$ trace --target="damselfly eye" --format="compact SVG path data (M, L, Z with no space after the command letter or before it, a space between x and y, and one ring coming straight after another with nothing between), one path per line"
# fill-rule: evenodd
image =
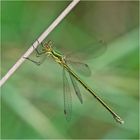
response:
M51 51L52 49L52 43L53 42L49 41L48 42L44 44L44 45L46 49Z
M52 48L52 41L50 40L47 42L48 46L51 46Z

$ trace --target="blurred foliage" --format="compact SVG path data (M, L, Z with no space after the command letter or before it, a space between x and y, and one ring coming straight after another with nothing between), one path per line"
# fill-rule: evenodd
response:
M89 1L87 2L81 1L49 36L47 40L51 39L54 43L54 47L59 51L65 54L71 53L75 54L79 52L78 50L83 50L82 53L86 56L90 56L90 59L84 59L81 57L80 59L89 64L92 71L92 76L89 78L83 77L79 75L88 85L94 89L96 93L124 119L125 123L122 125L116 123L108 112L90 95L79 85L83 97L84 103L81 105L72 89L73 103L73 112L71 121L67 122L63 113L63 98L62 75L62 69L52 61L46 59L45 63L38 67L27 60L2 87L1 112L1 139L17 139L62 138L76 138L109 139L138 139L139 127L139 112L138 103L139 99L138 88L138 45L138 27L138 12L139 1ZM4 76L7 72L28 48L36 39L52 22L71 1L1 1L1 52L1 76ZM99 56L95 59L93 54L97 53L94 48L101 41L105 42L107 49ZM35 54L32 54L31 58L35 58Z

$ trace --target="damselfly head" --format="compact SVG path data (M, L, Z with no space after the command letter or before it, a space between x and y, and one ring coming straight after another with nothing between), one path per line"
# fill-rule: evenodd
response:
M47 52L51 52L52 50L52 43L53 42L49 41L48 42L44 44L44 46Z

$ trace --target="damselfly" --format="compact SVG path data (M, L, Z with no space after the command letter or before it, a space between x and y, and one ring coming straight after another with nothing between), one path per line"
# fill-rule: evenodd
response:
M77 84L77 80L90 94L92 94L98 102L104 106L106 110L108 110L116 121L122 124L124 121L108 106L101 98L97 96L93 90L89 87L88 86L85 82L83 82L77 74L73 71L69 65L70 60L67 60L65 56L55 51L52 46L52 42L50 40L48 43L42 44L42 47L40 51L37 49L35 49L36 53L37 56L41 56L41 55L45 54L45 56L49 56L53 58L53 60L59 64L63 69L63 83L64 101L64 113L66 117L67 120L69 120L71 119L72 107L71 101L68 100L71 98L70 89L70 87L68 83L68 80L66 76L66 71L67 71L69 75L73 86L76 94L79 99L81 103L83 102L81 94L79 88ZM88 71L90 71L88 65L83 63L78 62L74 62L77 63L79 66L82 65L84 66L82 67ZM25 58L33 62L38 65L42 64L44 62L45 58L41 60L42 61L37 62L29 58Z

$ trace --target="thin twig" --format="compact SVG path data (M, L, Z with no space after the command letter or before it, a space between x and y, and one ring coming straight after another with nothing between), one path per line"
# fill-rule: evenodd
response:
M12 75L25 60L23 57L28 57L34 50L52 31L65 17L78 3L81 0L73 0L66 8L54 21L40 36L33 44L21 57L13 66L7 73L0 81L0 87L7 81L10 76L12 76Z

